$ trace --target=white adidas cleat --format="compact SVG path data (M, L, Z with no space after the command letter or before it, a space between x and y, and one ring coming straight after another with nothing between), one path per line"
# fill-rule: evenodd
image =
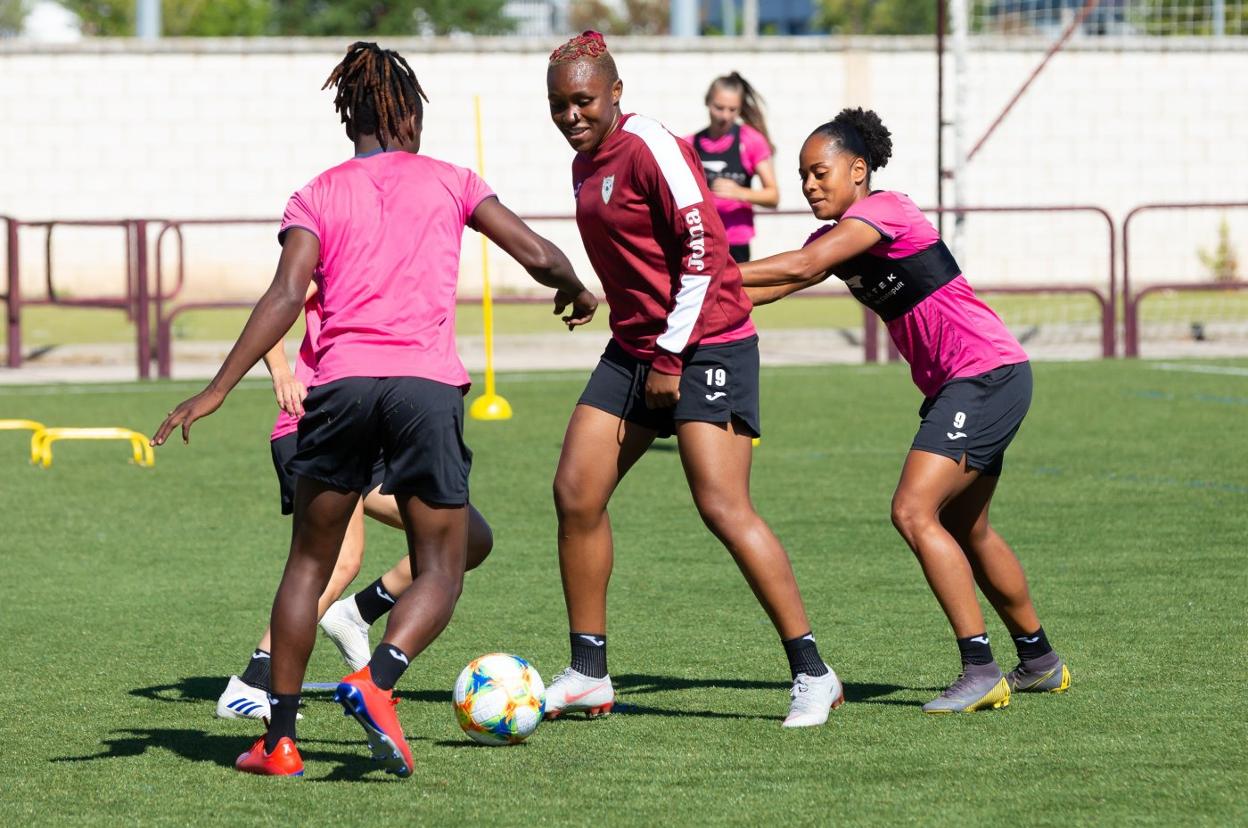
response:
M832 668L828 667L828 672L822 676L815 677L799 673L793 682L791 693L791 706L788 715L783 723L783 727L790 728L819 726L826 723L830 711L844 703L844 692L842 684Z
M336 601L325 613L319 623L322 630L336 646L351 672L357 672L369 663L372 653L369 636L369 626L361 617L353 597Z
M246 718L251 719L267 719L270 715L270 706L267 693L263 690L244 683L238 676L232 675L224 691L217 701L216 714L217 718L232 719Z
M544 714L547 719L553 719L566 713L583 712L590 718L607 715L614 705L614 691L609 675L602 678L593 678L580 673L569 667L558 674L546 689Z

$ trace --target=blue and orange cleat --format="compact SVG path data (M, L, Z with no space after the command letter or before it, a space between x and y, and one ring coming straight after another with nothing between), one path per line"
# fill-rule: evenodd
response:
M304 766L300 755L293 741L288 737L281 738L271 753L266 753L264 749L264 738L262 737L253 744L251 748L236 759L235 768L240 771L260 775L302 777L304 772Z
M370 668L366 665L362 669L343 678L336 689L333 698L343 706L346 715L354 717L364 729L374 759L381 762L386 772L404 778L413 774L413 758L394 709L399 700L394 698L391 691L383 691L375 685L371 678Z

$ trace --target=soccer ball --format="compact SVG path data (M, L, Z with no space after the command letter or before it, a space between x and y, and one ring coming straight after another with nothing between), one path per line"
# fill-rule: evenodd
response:
M545 686L538 672L524 658L504 653L491 653L473 660L461 672L454 687L453 704L459 725L470 738L485 745L498 746L519 743L529 736L541 722L545 707Z

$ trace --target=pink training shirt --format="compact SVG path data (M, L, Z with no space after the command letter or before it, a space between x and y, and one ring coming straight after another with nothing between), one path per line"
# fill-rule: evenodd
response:
M747 245L755 236L753 205L745 201L722 198L713 194L714 203L726 230L728 245ZM747 174L753 177L760 163L772 157L771 147L763 134L749 125L741 124L739 151L742 164ZM703 138L699 140L695 134L687 136L683 139L695 147L695 151L699 149L708 153L722 153L728 150L732 142L731 132L717 139Z
M306 229L320 239L320 261L317 274L322 327L313 345L313 387L347 377L415 376L462 387L470 381L455 348L455 303L462 233L479 203L495 194L473 171L425 156L401 151L379 152L358 156L323 173L290 198L283 217L279 238L292 228Z
M316 296L305 303L305 334L295 358L294 377L306 387L310 387L315 371L315 352L321 326L319 303ZM298 427L298 419L280 410L269 439L273 441L297 431Z
M1002 366L1027 361L1028 355L997 315L977 297L963 275L959 275L900 316L885 324L898 350L911 366L912 380L926 397L934 397L945 383L953 379L978 375ZM867 251L867 255L891 259L901 259L923 251L939 240L938 232L908 196L893 191L877 191L852 205L842 217L842 221L854 219L868 224L880 233L882 240Z

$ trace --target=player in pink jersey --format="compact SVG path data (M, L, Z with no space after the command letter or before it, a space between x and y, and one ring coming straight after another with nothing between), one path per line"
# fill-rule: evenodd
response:
M379 578L346 599L337 600L360 571L365 544L364 515L397 529L404 528L395 495L380 493L385 469L380 456L374 465L372 478L352 515L330 580L318 601L319 626L333 642L353 673L369 662L369 627L391 609L412 581L410 561L405 556ZM305 334L296 356L293 374L281 340L262 358L271 375L279 412L270 437L271 455L278 479L282 514L292 514L296 479L288 466L297 451L297 428L315 365L315 350L321 326L321 314L313 282L304 308ZM271 634L267 626L243 671L230 677L216 704L216 717L266 719L270 716L269 692L270 682ZM478 567L491 552L493 541L491 528L479 512L470 503L466 571Z
M704 96L710 121L706 128L686 138L700 157L706 178L714 195L716 209L725 227L729 251L734 261L742 262L750 259L750 241L755 237L753 206L776 207L779 202L779 191L772 160L773 151L762 110L762 98L737 71L714 79ZM750 184L756 175L762 187L754 188Z
M546 709L551 717L578 710L594 716L611 710L615 696L606 665L606 595L614 555L607 504L618 483L658 436L676 435L688 485L703 521L730 551L780 635L794 681L786 727L820 726L843 697L840 681L819 655L787 553L751 504L749 486L753 437L759 436L757 340L736 264L728 257L725 233L693 149L650 118L620 113L621 81L601 35L588 31L552 53L547 78L551 118L574 149L573 182L579 231L608 298L612 338L570 419L554 484L560 564L570 624L571 666L558 675L547 690Z
M295 323L313 279L318 285L322 324L315 350L317 362L298 428L298 450L289 467L297 477L291 551L272 611L271 717L267 734L236 760L238 770L265 775L300 775L303 769L293 737L302 681L315 636L317 601L329 581L342 539L380 451L386 464L382 492L396 495L415 577L390 614L384 636L367 666L340 681L334 696L363 727L374 757L390 772L404 778L413 772L413 759L394 709L393 686L413 659L437 637L449 621L462 588L467 551L469 451L462 437L463 397L469 380L454 347L454 306L463 228L470 225L493 240L539 282L555 289L555 312L572 307L564 322L571 328L591 320L597 301L577 279L565 255L504 207L480 178L467 169L419 155L424 94L411 69L397 53L361 41L353 45L325 83L336 88L335 103L356 156L323 173L289 199L279 236L283 247L276 274L216 377L203 392L180 404L160 426L151 442L160 446L179 425L185 442L194 421L215 411L241 377Z
M977 298L939 235L911 200L902 193L870 190L870 173L886 164L892 152L891 135L874 112L848 108L812 133L801 150L800 171L805 195L816 218L837 223L812 235L803 249L766 258L742 267L751 298L757 303L770 302L836 274L857 299L881 315L898 350L910 363L913 380L926 398L920 410L921 424L904 465L892 504L892 522L914 552L957 638L963 675L923 709L931 714L1005 707L1012 692L1063 692L1071 683L1068 668L1049 644L1030 597L1025 574L1014 552L989 523L989 507L1002 470L1003 454L1021 425L1032 396L1032 377L1026 353L991 309ZM1004 676L992 654L975 589L976 582L1013 636L1020 663Z

